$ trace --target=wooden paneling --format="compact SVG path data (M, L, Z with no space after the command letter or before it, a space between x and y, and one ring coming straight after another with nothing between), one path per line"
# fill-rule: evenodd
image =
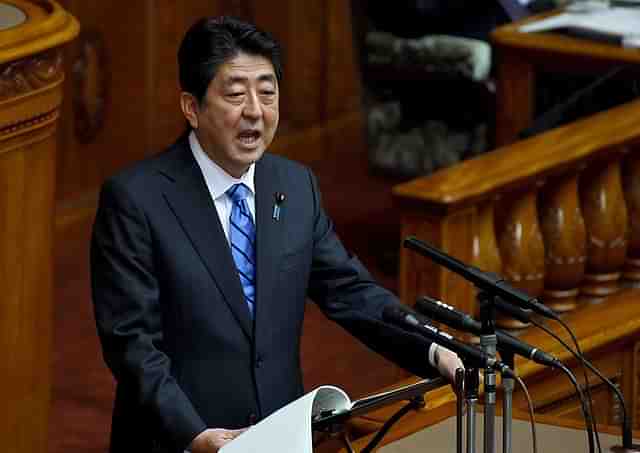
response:
M143 64L146 54L146 43L148 24L145 19L146 2L127 2L127 14L121 14L122 9L114 8L110 2L88 2L68 0L65 6L81 21L82 31L78 40L68 47L66 54L66 67L68 76L65 82L65 95L64 119L61 123L59 138L57 200L71 200L97 187L102 180L126 162L142 157L146 147L145 125L147 120L145 99L149 97ZM77 138L76 128L83 115L83 108L92 102L92 96L83 86L102 85L98 90L105 97L99 101L104 103L103 124L90 139L81 141ZM84 52L95 52L98 45L104 50L101 56L89 61L88 67L82 67L80 55ZM90 116L96 112L87 112Z
M24 23L0 32L0 295L0 401L0 450L30 453L46 453L51 389L52 279L52 243L56 156L56 128L62 96L63 76L60 47L78 33L78 23L55 3L16 1L15 5L27 13L28 18Z
M327 43L325 64L327 68L326 110L329 118L347 112L359 112L362 100L361 84L358 75L357 60L358 50L355 48L353 34L350 2L342 0L328 0L327 11Z
M355 67L349 3L336 0L305 2L290 0L263 2L255 0L221 0L206 2L195 0L180 2L147 0L136 2L87 3L77 0L64 0L64 4L83 24L83 38L67 50L67 71L83 69L65 82L66 101L64 120L61 126L57 192L58 210L57 224L61 227L92 212L99 186L104 179L126 165L157 152L172 142L183 131L185 123L179 108L179 86L177 74L177 48L187 28L200 17L229 14L253 21L259 26L273 33L283 43L285 68L281 100L281 124L272 150L309 164L337 156L344 151L364 152L360 107L360 82ZM98 132L88 140L80 140L75 130L82 117L82 105L94 106L104 102L104 120ZM89 68L81 66L84 46L89 46Z

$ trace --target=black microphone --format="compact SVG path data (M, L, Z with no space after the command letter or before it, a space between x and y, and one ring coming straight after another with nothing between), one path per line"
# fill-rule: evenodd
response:
M512 317L524 323L528 323L531 321L532 313L531 309L524 309L508 303L504 301L499 297L495 297L494 300L494 306L497 310L507 314Z
M404 240L404 246L418 252L450 270L460 275L471 282L480 289L492 295L498 296L507 301L510 301L523 307L528 308L546 317L553 319L557 319L557 315L554 311L540 303L537 299L518 289L513 287L509 284L501 277L493 273L485 272L471 265L467 265L437 249L421 241L414 237L410 237Z
M272 217L274 221L279 221L280 218L281 206L284 202L286 200L286 196L284 193L280 192L275 192L274 195L275 202L274 204Z
M426 296L421 296L416 301L415 308L418 312L453 328L473 333L478 335L482 335L482 324L469 315L455 309L455 308L433 298ZM504 348L511 352L522 356L543 365L556 368L560 368L562 364L558 359L549 354L518 339L503 331L496 330L496 334L498 342L498 348Z
M486 368L491 367L510 377L515 377L514 373L508 366L475 347L460 341L448 334L423 321L418 319L423 317L406 306L399 305L386 305L383 310L383 319L388 322L415 332L448 349L463 357L471 366L478 368Z

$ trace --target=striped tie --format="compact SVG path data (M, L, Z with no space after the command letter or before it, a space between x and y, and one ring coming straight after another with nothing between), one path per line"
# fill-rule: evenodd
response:
M230 218L230 222L229 237L233 258L237 268L245 297L252 319L254 315L255 291L255 227L247 204L246 199L249 194L249 190L247 186L243 184L234 184L226 193L233 203Z

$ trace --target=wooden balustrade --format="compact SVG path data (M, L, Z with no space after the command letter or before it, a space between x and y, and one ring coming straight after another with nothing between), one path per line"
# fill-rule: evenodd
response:
M599 302L625 287L640 285L640 152L640 121L640 101L636 101L569 125L508 146L433 174L395 187L394 193L402 209L402 237L413 235L457 258L483 269L500 273L514 285L538 297L559 312L572 311L582 303ZM401 249L400 296L405 303L412 304L417 296L425 293L442 299L470 313L477 312L474 289L460 277L405 249ZM517 323L501 318L502 326L523 327Z
M487 271L496 272L558 311L575 332L583 350L603 373L622 388L629 412L635 416L634 427L640 427L640 323L639 319L640 281L640 120L639 100L502 148L435 173L395 187L394 193L401 209L403 238L412 235L465 262ZM477 314L476 290L465 279L404 247L400 254L400 295L403 302L412 306L417 296L427 294L441 299L468 313ZM565 377L521 358L515 362L516 369L530 388L537 411L579 420L583 417L572 387ZM577 366L559 346L540 332L501 316L497 321L503 327L520 329L519 334L523 340L556 355L572 369ZM599 422L611 424L619 421L619 407L613 394L592 380L590 384L597 397L594 403ZM526 408L524 397L516 391L513 407ZM561 332L555 322L549 326Z

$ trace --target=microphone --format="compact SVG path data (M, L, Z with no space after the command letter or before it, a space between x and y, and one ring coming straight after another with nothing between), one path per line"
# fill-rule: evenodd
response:
M384 320L397 326L402 327L419 334L465 358L470 365L476 368L493 368L508 376L515 378L515 374L508 366L475 347L460 341L445 332L439 330L425 321L418 319L423 317L406 306L398 305L388 305L384 307L382 315Z
M281 206L284 202L286 198L285 194L281 192L275 192L274 195L275 202L274 204L272 217L274 221L279 221L280 216Z
M511 286L501 277L492 273L485 272L471 265L467 265L435 248L421 241L414 237L410 237L404 240L404 246L417 252L429 258L435 262L460 275L472 283L480 289L525 308L529 308L543 316L553 319L558 319L555 312L541 303L535 298L518 289Z
M479 335L482 333L482 324L469 315L455 309L455 308L433 298L426 296L422 296L417 299L415 309L420 313L456 329L470 332ZM560 368L562 364L559 360L551 355L520 340L503 331L496 330L496 334L498 342L498 348L504 348L511 352L522 356L540 364L556 368Z
M524 323L528 323L531 322L532 314L530 309L524 309L508 303L503 300L499 297L494 298L494 305L496 309Z

